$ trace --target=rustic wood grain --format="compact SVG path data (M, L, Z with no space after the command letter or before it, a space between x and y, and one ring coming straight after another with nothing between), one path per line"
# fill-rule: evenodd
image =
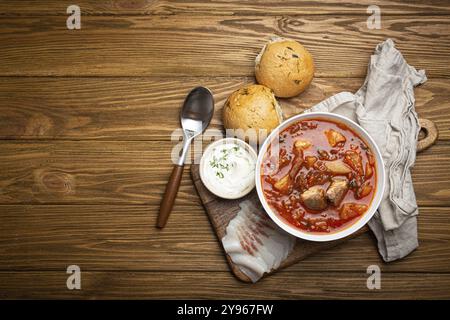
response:
M0 159L2 167L0 171L0 203L9 204L155 204L159 203L172 168L171 159L172 148L177 146L177 142L151 141L118 141L13 141L2 140L0 144ZM450 206L450 144L446 141L439 141L436 145L419 154L413 172L413 180L419 205L424 206ZM176 204L200 203L189 175L189 168L186 167ZM191 159L200 157L201 148L196 153L192 152Z
M19 271L45 270L50 271L65 270L69 264L77 264L87 271L113 270L172 271L230 271L221 246L201 205L197 204L176 205L166 228L162 230L155 228L159 205L0 205L0 271L14 270ZM369 265L378 264L383 272L426 272L441 273L450 272L450 207L421 207L419 219L419 248L403 260L387 264L382 262L376 249L376 242L370 232L334 248L316 254L288 268L294 280L298 273L321 272L364 272Z
M61 143L50 141L37 143L26 141L20 143L5 140L0 142L2 170L0 172L0 203L15 203L19 204L42 203L80 203L103 204L120 203L159 204L164 189L170 172L172 168L171 155L172 143L162 142L100 142L66 141ZM177 203L184 204L194 202L199 203L189 175L189 168L185 168L184 176L181 185Z
M403 1L377 0L349 0L344 2L336 0L309 1L293 0L264 0L242 1L238 0L226 1L180 0L140 0L134 1L114 0L108 1L86 0L77 0L77 4L81 9L83 15L147 15L151 14L178 15L184 14L229 15L288 15L297 14L301 15L316 14L329 14L333 15L350 14L366 15L367 7L374 4L378 5L382 10L382 15L403 14L449 14L450 10L444 1L435 0ZM25 0L18 1L9 0L0 2L0 15L10 16L15 15L23 16L52 15L65 15L68 4L57 0L37 1Z
M298 272L294 275L288 270L283 271L275 277L269 277L258 283L250 285L240 282L232 277L228 272L135 272L81 272L82 290L75 290L71 291L66 288L67 275L64 270L57 272L32 271L28 272L0 272L0 298L59 298L74 299L79 298L102 299L122 298L197 299L250 299L254 298L263 299L363 299L450 299L450 274L406 274L390 273L382 274L381 290L368 290L366 285L367 277L365 270L357 273L311 272L306 273Z
M357 298L450 298L450 249L449 243L450 215L450 141L449 78L450 36L448 32L450 8L447 2L438 0L392 1L348 0L301 1L297 0L205 1L198 0L76 1L82 11L82 30L66 30L67 3L56 1L0 1L0 134L0 204L0 298L228 298L232 299ZM389 264L382 263L370 234L365 234L342 245L313 256L253 285L240 284L230 273L221 249L190 180L189 169L185 171L179 197L166 229L154 229L161 195L170 172L171 132L178 127L178 112L186 91L199 84L210 86L215 94L217 111L211 129L221 129L220 110L228 94L244 83L253 81L253 59L271 35L292 37L304 43L315 57L317 72L312 88L295 99L280 101L288 117L339 91L358 89L366 72L367 62L375 44L391 36L410 64L427 70L428 82L415 90L419 116L435 121L440 131L439 143L419 155L413 173L414 184L420 206L419 227L420 247L405 259ZM66 266L77 262L82 268L82 291L66 290ZM382 291L366 290L366 267L377 263L382 269ZM367 30L367 5L378 4L382 11L382 30Z
M179 112L187 92L194 87L201 85L209 87L215 95L215 115L209 128L222 130L221 112L224 102L231 93L243 85L254 81L253 77L175 78L102 78L0 77L0 139L72 139L83 140L87 139L122 140L163 140L170 141L172 132L179 127ZM425 84L415 89L416 109L420 116L434 121L439 129L439 138L445 140L450 140L450 79L429 79ZM305 93L290 99L279 99L285 117L290 117L341 91L355 92L363 84L363 79L359 78L342 79L338 78L316 78Z
M449 54L450 36L447 32L450 22L445 16L400 16L384 17L382 29L367 29L366 19L360 16L333 16L279 17L257 16L248 17L216 16L175 16L122 16L112 19L108 17L84 17L82 30L67 30L66 17L0 18L0 43L0 54L3 58L0 68L0 75L21 76L159 76L252 76L254 72L254 59L270 36L277 35L297 39L307 47L314 57L317 77L361 77L365 75L368 61L375 45L389 37L397 41L398 47L409 63L417 68L424 68L430 77L450 77Z

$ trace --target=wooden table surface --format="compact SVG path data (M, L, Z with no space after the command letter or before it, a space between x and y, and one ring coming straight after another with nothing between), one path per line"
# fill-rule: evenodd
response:
M394 1L380 0L262 1L145 0L75 1L81 8L81 30L68 30L66 8L73 3L59 0L21 1L3 0L0 4L0 298L384 298L450 298L450 4L437 0ZM440 132L437 144L419 155L412 175L420 209L419 226L420 248L402 261L384 264L378 255L373 236L366 234L339 247L319 254L253 285L238 282L231 273L186 169L177 201L167 227L161 231L154 227L162 194L171 169L171 152L177 141L171 141L171 133L179 127L178 112L186 93L196 85L207 85L214 93L216 109L211 128L221 128L221 108L228 95L244 83L253 81L254 58L269 37L275 35L291 37L303 43L313 55L316 63L316 76L309 90L295 98L281 100L285 115L291 116L340 91L354 91L361 86L370 55L377 43L391 36L411 65L427 70L428 82L415 90L419 116L434 120ZM382 269L382 290L368 290L366 268L375 263ZM82 290L68 290L66 269L70 264L81 267ZM372 4L380 5L382 29L368 29L366 8Z

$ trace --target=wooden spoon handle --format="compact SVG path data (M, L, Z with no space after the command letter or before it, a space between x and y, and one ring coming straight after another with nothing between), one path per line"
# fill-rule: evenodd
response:
M158 228L164 228L172 209L179 187L181 180L184 167L185 166L175 165L167 185L166 188L165 193L160 206L160 210L157 225Z
M433 145L436 141L438 137L438 130L434 122L428 119L419 118L419 124L421 128L421 134L423 135L419 135L419 139L417 145L417 152L421 152Z

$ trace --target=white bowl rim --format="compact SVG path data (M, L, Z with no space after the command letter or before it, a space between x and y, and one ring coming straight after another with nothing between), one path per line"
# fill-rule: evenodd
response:
M382 199L385 189L385 169L383 159L380 151L376 143L364 129L352 120L344 116L327 112L307 112L292 117L284 121L271 132L262 145L259 150L255 171L255 180L258 197L263 207L272 220L281 228L292 235L302 239L320 242L336 240L346 237L362 228L373 216L378 208ZM322 119L327 120L334 120L341 121L355 131L369 146L374 153L376 160L376 164L377 184L376 191L369 208L359 220L350 226L339 231L328 234L313 233L305 232L291 225L285 221L276 213L269 206L263 194L260 175L262 159L267 149L274 137L291 124L300 120L315 119Z
M249 152L253 158L256 165L257 158L257 154L255 150L247 143L239 138L231 137L226 137L213 142L207 146L202 155L199 166L199 171L201 180L206 188L212 193L217 196L224 199L230 199L230 200L242 198L253 190L255 186L255 179L253 179L253 184L248 188L239 194L235 196L227 196L226 194L220 193L220 191L214 189L204 177L203 169L204 165L205 157L212 149L218 145L222 144L231 143L237 144L241 146Z

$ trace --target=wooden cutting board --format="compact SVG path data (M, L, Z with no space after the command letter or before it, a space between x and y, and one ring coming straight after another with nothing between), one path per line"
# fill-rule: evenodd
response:
M216 196L210 192L203 184L200 178L199 169L199 165L196 164L191 166L191 175L195 186L208 215L214 230L220 242L225 235L225 230L229 223L236 215L240 208L238 204L247 199L255 203L257 207L261 206L255 190L243 198L232 200L223 199ZM315 242L297 239L293 250L290 254L281 264L278 268L267 274L265 276L272 274L278 270L285 268L300 261L313 254L331 248L349 240L350 239L361 235L369 230L367 225L357 232L348 237L339 240L327 242ZM432 121L424 119L420 119L420 124L424 132L420 138L419 137L417 152L421 152L435 143L438 134L436 127ZM237 278L245 282L251 282L251 280L241 271L237 265L233 263L228 255L225 255L232 271Z

